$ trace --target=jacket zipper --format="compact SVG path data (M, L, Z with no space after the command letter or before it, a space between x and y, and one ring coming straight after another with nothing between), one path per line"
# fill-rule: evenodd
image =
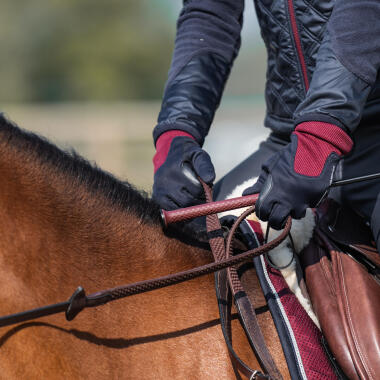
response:
M306 63L304 57L302 49L301 41L299 35L298 28L295 15L293 0L288 0L288 7L292 32L294 40L299 61L301 67L304 84L306 91L308 91L309 87L309 81L308 79Z

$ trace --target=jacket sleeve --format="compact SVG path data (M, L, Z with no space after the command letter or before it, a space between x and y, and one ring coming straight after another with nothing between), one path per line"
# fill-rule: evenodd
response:
M244 6L244 0L185 0L177 24L177 33L174 53L164 93L161 110L158 118L158 122L153 132L154 142L164 132L175 129L189 133L202 145L209 129L220 100L229 73L240 46L240 35L242 24L242 17Z
M376 0L337 0L327 26L327 31L318 53L316 65L310 87L304 100L297 108L294 115L295 125L308 121L320 121L337 125L349 133L353 132L359 124L366 101L375 83L380 66L380 2Z

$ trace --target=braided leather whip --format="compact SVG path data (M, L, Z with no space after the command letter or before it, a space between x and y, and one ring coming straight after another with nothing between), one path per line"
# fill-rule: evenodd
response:
M74 293L68 301L39 308L11 315L0 317L0 327L26 321L61 312L65 312L67 320L72 320L79 312L88 307L95 307L129 296L146 292L176 284L218 271L222 269L236 265L265 253L271 250L280 244L287 236L291 227L291 218L288 218L284 229L280 235L272 241L264 245L235 256L224 258L216 262L173 274L153 279L138 282L109 289L86 295L83 287L78 287ZM257 199L257 195L216 202L212 202L209 198L209 203L179 210L169 213L176 214L175 218L166 219L166 224L181 221L201 215L209 215L225 210L240 208L248 205L253 206ZM168 215L169 212L163 210L163 215ZM233 232L236 231L237 225L232 228ZM238 224L244 219L239 217Z

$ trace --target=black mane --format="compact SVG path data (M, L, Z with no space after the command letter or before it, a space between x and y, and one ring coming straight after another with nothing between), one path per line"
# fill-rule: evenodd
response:
M146 192L136 190L130 183L120 181L112 175L100 169L94 164L92 164L79 155L75 151L67 152L62 150L45 139L35 134L21 129L5 118L4 114L0 114L0 139L7 142L14 149L34 153L43 162L49 163L55 167L60 171L74 178L79 182L87 185L88 189L95 193L102 193L112 204L117 205L128 211L131 211L144 222L158 223L160 217L158 205L148 197Z

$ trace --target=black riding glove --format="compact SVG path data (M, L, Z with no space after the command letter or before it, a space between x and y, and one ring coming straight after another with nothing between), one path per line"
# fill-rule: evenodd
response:
M281 229L289 215L298 220L305 215L307 207L315 207L329 188L332 181L335 168L342 155L348 153L352 147L352 139L340 128L331 124L320 122L306 122L297 126L291 137L291 142L283 149L270 158L262 167L262 171L255 185L245 190L242 195L248 195L256 193L260 193L256 206L256 214L262 221L268 221L269 225L275 229Z
M196 176L200 177L206 184L212 184L215 178L215 171L209 155L206 153L192 137L184 136L172 137L167 138L163 135L158 139L165 142L161 144L157 140L157 152L154 160L156 171L155 170L153 189L153 198L163 209L170 210L203 203L204 199L203 189Z

